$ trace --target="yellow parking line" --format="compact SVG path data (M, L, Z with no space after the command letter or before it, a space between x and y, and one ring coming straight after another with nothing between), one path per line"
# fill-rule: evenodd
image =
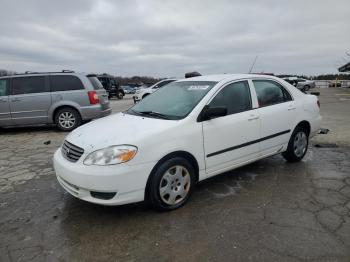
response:
M334 95L341 96L350 96L350 93L345 93L341 94L336 94Z

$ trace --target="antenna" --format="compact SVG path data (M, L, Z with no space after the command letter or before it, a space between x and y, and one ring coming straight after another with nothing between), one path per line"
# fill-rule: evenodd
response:
M251 67L250 66L249 75L251 73L255 64L257 60L258 56L256 56Z

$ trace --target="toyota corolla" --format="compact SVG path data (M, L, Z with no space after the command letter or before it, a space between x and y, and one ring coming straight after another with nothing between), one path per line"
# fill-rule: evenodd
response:
M167 85L151 96L147 97L126 111L91 122L71 132L54 155L54 166L58 180L64 189L77 198L98 204L109 205L118 205L145 200L157 209L164 210L176 209L186 203L197 182L224 172L269 156L281 153L288 162L299 162L307 152L309 139L319 131L321 119L319 108L319 102L316 96L305 94L283 80L272 76L254 75L225 75L203 76L176 81Z

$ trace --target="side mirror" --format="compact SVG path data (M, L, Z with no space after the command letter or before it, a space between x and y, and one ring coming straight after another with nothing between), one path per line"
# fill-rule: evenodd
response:
M198 119L199 122L208 120L219 117L228 115L227 114L227 108L225 107L213 107L205 106L202 111Z

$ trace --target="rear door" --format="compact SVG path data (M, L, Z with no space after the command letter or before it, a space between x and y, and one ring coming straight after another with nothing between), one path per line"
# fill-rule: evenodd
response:
M51 96L48 85L47 77L43 76L24 76L22 77L18 77L12 78L10 103L10 107L12 119L14 124L41 124L48 123L48 111L51 105Z
M253 108L252 104L251 91L248 81L245 80L228 84L220 90L208 105L213 107L222 106L228 108L228 115L212 119L203 122L203 130L206 168L207 173L219 172L219 171L256 158L259 152L260 121L259 117L258 110Z
M12 124L10 108L9 99L9 80L7 79L0 79L0 126L1 126L11 125Z
M253 80L253 82L259 105L259 113L261 121L261 140L260 144L261 150L261 155L266 155L278 152L284 144L288 143L296 117L296 107L291 95L289 93L282 85L272 80Z

